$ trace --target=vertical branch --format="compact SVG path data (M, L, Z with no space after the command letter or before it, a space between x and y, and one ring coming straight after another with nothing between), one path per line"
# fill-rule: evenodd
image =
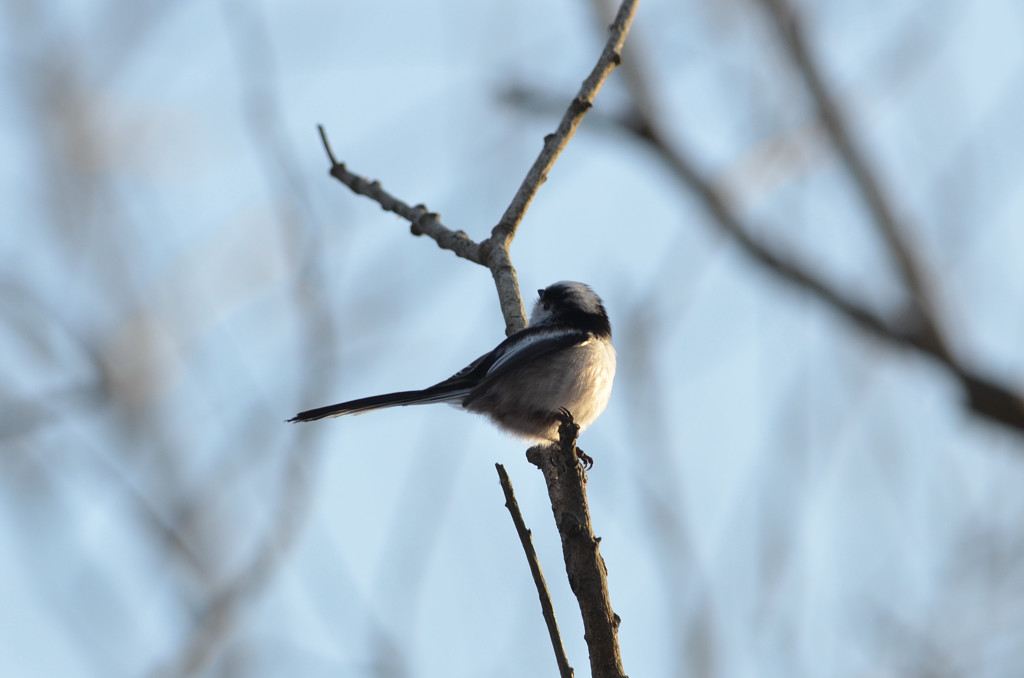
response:
M517 299L522 299L518 292L518 282L509 255L510 244L528 208L540 187L547 179L549 171L574 134L583 117L590 109L605 80L621 61L621 50L633 20L638 0L623 0L609 30L609 35L599 59L566 110L555 132L546 136L542 150L528 172L505 212L485 243L488 250L487 265L493 276L503 305L513 290ZM518 304L518 315L505 311L506 331L509 335L524 328L526 323L520 300Z
M557 528L560 535L568 579L580 607L586 640L590 655L592 678L625 678L617 637L620 617L612 611L607 580L607 570L599 549L600 540L593 532L585 490L586 474L579 462L575 442L579 427L569 421L559 426L560 444L530 448L527 453L528 460L539 468L544 475Z

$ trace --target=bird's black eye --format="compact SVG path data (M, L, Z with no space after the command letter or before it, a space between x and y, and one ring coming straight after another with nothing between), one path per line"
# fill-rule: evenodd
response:
M551 305L550 302L545 300L545 294L546 290L541 289L538 290L539 300L544 310L550 310Z

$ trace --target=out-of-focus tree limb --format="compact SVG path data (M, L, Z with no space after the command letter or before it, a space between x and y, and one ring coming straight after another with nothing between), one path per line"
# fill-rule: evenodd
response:
M916 350L933 357L946 367L964 388L970 408L983 417L1024 433L1024 397L990 377L966 367L952 356L923 313L910 310L887 316L844 293L773 244L757 235L737 214L722 191L699 172L691 158L682 151L672 146L653 121L636 110L619 121L621 125L650 147L688 190L696 194L711 217L710 223L731 237L744 252L776 275L810 293L875 337L895 345Z
M234 626L236 616L243 607L254 599L254 594L263 588L276 569L280 561L286 556L307 511L310 498L308 468L311 462L305 451L296 450L291 455L284 473L278 506L273 515L273 521L256 553L247 565L219 594L212 596L198 615L198 619L182 649L165 665L157 668L152 674L153 678L198 676L222 647L224 638Z
M785 0L759 0L769 15L789 56L815 103L821 123L870 211L872 220L896 262L903 279L922 316L921 333L932 335L927 339L935 345L935 353L951 361L939 324L931 287L926 280L924 270L906 236L906 229L896 217L896 212L883 186L851 132L837 97L833 93L808 45L799 15Z
M813 62L792 11L779 0L763 0L778 19L782 30L818 104L826 130L850 170L872 212L872 216L898 264L913 301L910 307L886 316L840 290L774 244L759 236L739 215L725 193L701 173L691 155L671 142L660 124L663 116L649 84L637 41L631 42L629 57L623 64L623 78L631 98L631 108L624 116L600 118L626 130L654 151L679 181L681 188L696 195L710 217L708 223L730 237L745 253L779 277L810 293L872 335L896 346L913 349L937 359L963 387L967 406L981 417L1024 433L1024 396L1011 387L962 362L953 355L935 319L933 303L921 269L877 180L857 149L818 68ZM506 98L522 106L548 108L542 95L515 88ZM592 0L596 12L605 12L602 0ZM799 36L797 45L793 45L793 35ZM817 88L822 96L819 100L813 90Z

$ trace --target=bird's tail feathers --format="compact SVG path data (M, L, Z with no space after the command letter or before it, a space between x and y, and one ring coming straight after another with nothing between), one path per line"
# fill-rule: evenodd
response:
M429 388L422 390L398 392L367 397L301 412L287 421L292 422L306 422L350 414L360 414L389 407L446 402L460 402L468 395L469 391L436 390Z

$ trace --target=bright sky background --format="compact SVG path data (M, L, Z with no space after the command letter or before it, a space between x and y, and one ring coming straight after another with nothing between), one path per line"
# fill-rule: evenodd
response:
M524 458L524 447L476 418L445 407L404 408L301 426L282 423L299 410L375 393L423 387L445 378L504 338L490 274L409 233L408 225L331 179L315 125L324 124L338 159L411 204L422 203L477 240L488 234L599 52L605 36L588 2L9 2L2 5L0 314L0 676L557 676L532 582L497 481L493 463L505 463L535 540L576 675L589 675L578 609L567 584L542 477ZM760 268L714 228L698 203L649 151L599 118L622 113L628 100L617 71L532 205L511 250L527 305L539 288L561 279L588 281L610 309L620 363L612 404L580 442L596 462L587 485L629 675L726 677L1013 676L1023 664L1024 437L970 415L957 382L935 361L868 337L827 307ZM935 298L954 350L969 364L1024 393L1024 7L1013 0L802 3L798 4L817 57L934 282ZM631 40L672 140L693 155L754 230L856 299L893 313L905 303L898 276L845 171L815 125L813 108L756 2L642 2ZM502 97L514 85L559 103L558 110L528 111Z

